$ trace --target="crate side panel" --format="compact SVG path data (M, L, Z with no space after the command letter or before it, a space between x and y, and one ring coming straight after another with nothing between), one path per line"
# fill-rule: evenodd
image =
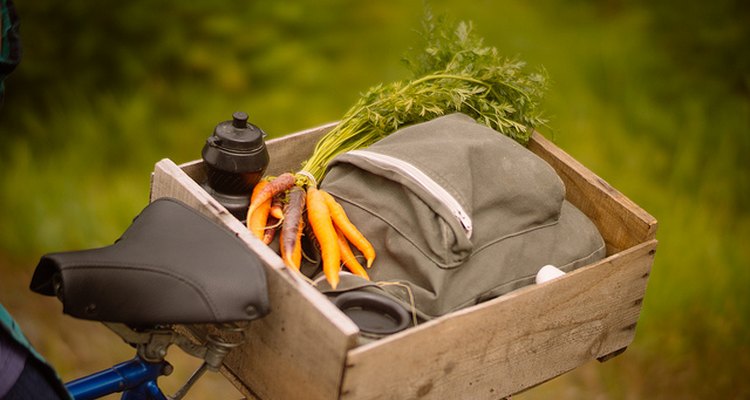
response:
M532 285L491 301L449 315L385 339L352 350L347 360L342 399L390 399L413 398L437 399L460 398L499 398L517 393L575 368L590 360L609 354L630 344L633 338L657 241L653 240L541 285Z
M534 133L529 144L528 148L549 163L556 171L565 184L566 188L566 197L592 220L597 225L607 245L607 254L613 254L635 245L655 238L657 223L653 217L640 207L569 155L538 133Z
M241 381L245 387L241 391L254 393L261 398L294 398L298 393L299 386L308 388L306 396L311 399L336 399L339 392L343 367L347 351L356 345L357 327L321 294L288 271L276 254L256 238L236 219L170 160L161 160L156 166L152 180L152 199L167 196L183 201L233 231L253 250L260 256L266 269L271 309L271 314L250 324L246 344L233 350L225 361L225 366L235 378L234 382Z
M301 388L305 388L305 399L336 399L340 390L342 373L347 351L356 345L355 333L345 334L327 319L322 317L320 311L294 288L278 279L269 278L269 292L274 293L271 297L271 314L252 323L248 342L228 355L224 364L248 391L263 399L290 399L299 397Z
M296 172L301 168L303 161L307 160L312 154L315 146L320 137L334 127L336 123L330 123L325 125L274 139L270 140L266 143L268 149L271 156L270 162L267 171L267 175L277 175L286 172Z
M197 182L206 182L207 178L204 164L202 160L196 160L185 163L179 165L180 169L193 180Z

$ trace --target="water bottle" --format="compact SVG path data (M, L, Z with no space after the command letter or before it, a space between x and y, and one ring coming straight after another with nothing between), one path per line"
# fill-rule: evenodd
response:
M248 122L248 115L243 112L235 112L231 120L221 122L216 126L212 135L208 137L202 151L202 158L206 167L206 180L203 184L204 189L211 195L239 220L244 221L250 202L250 196L254 187L262 179L269 162L269 155L264 142L265 133L258 127Z

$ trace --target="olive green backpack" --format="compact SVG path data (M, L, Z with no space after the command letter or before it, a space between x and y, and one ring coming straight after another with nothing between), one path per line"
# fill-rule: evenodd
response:
M501 295L534 282L535 275L542 266L552 264L567 272L605 257L605 245L598 231L588 218L565 199L565 186L551 166L523 146L463 114L453 114L401 129L367 148L344 153L333 160L321 187L333 195L342 205L350 218L375 247L378 256L369 272L372 283L355 276L343 274L341 283L335 292L323 282L319 286L324 294L364 288L389 294L423 319L430 319Z

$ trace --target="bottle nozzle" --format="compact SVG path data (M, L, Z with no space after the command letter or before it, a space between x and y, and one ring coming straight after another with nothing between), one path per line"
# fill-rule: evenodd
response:
M242 129L247 128L248 115L246 113L242 112L235 112L233 115L233 119L232 123L233 127Z

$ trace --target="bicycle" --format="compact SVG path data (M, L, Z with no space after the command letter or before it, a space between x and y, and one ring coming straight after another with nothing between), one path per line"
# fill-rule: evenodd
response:
M31 289L40 294L59 297L65 313L77 318L101 322L136 349L136 357L113 367L67 383L66 387L75 400L95 399L121 391L124 400L181 400L206 371L218 371L227 353L243 343L250 322L266 315L270 311L265 274L260 260L249 248L230 232L188 206L174 199L162 198L147 205L114 244L102 248L47 254L41 257L31 281ZM159 377L169 375L174 368L164 359L170 345L176 345L188 354L204 361L173 396L165 396L157 381ZM202 326L207 333L199 338L189 326Z

